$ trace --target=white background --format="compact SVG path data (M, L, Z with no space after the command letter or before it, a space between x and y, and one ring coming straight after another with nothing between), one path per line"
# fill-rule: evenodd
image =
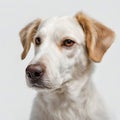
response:
M73 15L77 12L82 10L91 16L100 21L114 30L116 34L116 40L112 46L105 55L101 63L96 64L96 70L93 76L93 79L97 87L108 107L113 112L111 112L116 118L113 120L120 120L120 40L119 42L120 36L120 4L119 0L18 0L0 0L0 120L28 120L31 108L32 102L36 92L33 90L28 88L25 83L24 72L25 68L29 62L33 55L33 51L30 52L26 60L22 61L20 59L20 55L22 51L22 47L20 43L19 35L18 34L21 28L25 26L29 22L37 18L45 18L54 16Z

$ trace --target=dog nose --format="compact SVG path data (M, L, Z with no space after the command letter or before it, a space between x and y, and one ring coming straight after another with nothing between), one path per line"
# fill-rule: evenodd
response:
M39 64L33 64L29 65L26 69L26 73L27 77L31 80L34 80L31 82L36 82L34 81L42 78L44 74L45 68L43 65Z

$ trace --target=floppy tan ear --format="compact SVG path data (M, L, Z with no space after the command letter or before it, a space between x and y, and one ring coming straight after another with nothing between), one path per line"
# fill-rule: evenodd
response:
M84 14L84 13L81 12L77 14L76 17L77 20L82 27L84 32L86 36L86 44L88 52L89 58L95 62L99 62L101 61L104 54L111 45L113 43L114 39L114 32L110 29L99 22L91 18Z
M40 19L36 19L38 20L34 20L34 21L30 23L21 30L19 34L20 34L20 37L23 48L24 49L21 56L21 59L24 59L26 56L30 48L31 44L31 43L36 32L41 21Z

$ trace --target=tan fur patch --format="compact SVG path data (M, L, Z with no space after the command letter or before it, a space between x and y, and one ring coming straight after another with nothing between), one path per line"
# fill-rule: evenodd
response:
M30 23L21 30L20 33L21 42L24 49L21 56L21 59L24 59L26 56L30 48L31 44L31 43L36 32L41 21L40 19L36 19L38 20L34 20L34 21Z
M114 32L110 29L107 27L103 25L99 22L91 18L84 14L84 13L81 12L77 14L76 17L77 20L82 27L85 33L86 37L86 44L88 52L88 54L91 60L93 60L95 62L100 62L104 54L111 45L113 43L114 39Z

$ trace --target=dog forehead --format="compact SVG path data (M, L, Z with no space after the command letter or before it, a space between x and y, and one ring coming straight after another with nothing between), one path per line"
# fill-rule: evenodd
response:
M49 18L45 20L42 21L41 25L40 25L38 30L38 34L42 34L44 36L48 35L52 36L61 37L71 37L84 38L84 33L82 28L78 22L77 21L75 17L65 16L61 17L55 17Z
M67 16L63 16L61 17L55 17L49 18L43 21L42 25L41 26L41 27L45 26L43 27L50 27L55 26L53 27L57 26L60 26L65 27L62 25L72 25L70 26L75 25L75 23L76 21L74 17Z

